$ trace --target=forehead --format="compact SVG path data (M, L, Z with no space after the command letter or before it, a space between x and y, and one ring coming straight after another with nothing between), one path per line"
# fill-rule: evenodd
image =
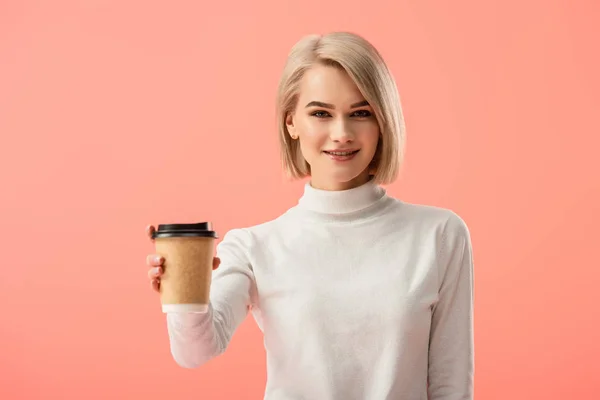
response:
M343 106L365 100L355 83L343 69L330 66L317 65L309 69L304 75L300 84L300 89L299 98L302 105L311 101L320 101Z

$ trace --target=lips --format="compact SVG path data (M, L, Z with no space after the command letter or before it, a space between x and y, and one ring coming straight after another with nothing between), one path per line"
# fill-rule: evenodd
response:
M324 151L325 154L331 159L336 162L345 162L353 159L355 156L360 150L361 149L357 150L340 150Z
M329 151L323 151L327 154L331 155L344 157L349 156L351 156L357 153L358 153L359 150L333 150Z

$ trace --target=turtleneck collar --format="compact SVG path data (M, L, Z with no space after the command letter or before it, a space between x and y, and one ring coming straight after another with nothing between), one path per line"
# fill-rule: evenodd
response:
M362 210L372 205L386 195L386 191L370 179L368 182L355 188L338 191L329 191L315 188L311 186L309 182L305 184L304 193L298 203L299 207L316 212L330 214L343 214L350 213Z

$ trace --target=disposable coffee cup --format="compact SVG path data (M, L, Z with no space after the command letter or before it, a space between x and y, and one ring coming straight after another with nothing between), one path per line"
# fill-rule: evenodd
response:
M210 222L203 222L191 224L161 224L151 237L155 240L156 253L164 258L163 271L160 281L160 296L163 313L175 312L204 313L208 311L214 252L214 242L218 237Z

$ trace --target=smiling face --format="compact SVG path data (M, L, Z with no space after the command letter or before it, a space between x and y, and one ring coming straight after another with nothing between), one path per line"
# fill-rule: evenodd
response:
M360 186L369 180L369 166L375 155L380 134L379 125L372 109L352 79L343 69L324 65L315 65L305 73L300 84L298 99L295 110L286 117L287 130L292 138L299 141L302 155L310 166L311 185L316 188L326 190L344 190Z

